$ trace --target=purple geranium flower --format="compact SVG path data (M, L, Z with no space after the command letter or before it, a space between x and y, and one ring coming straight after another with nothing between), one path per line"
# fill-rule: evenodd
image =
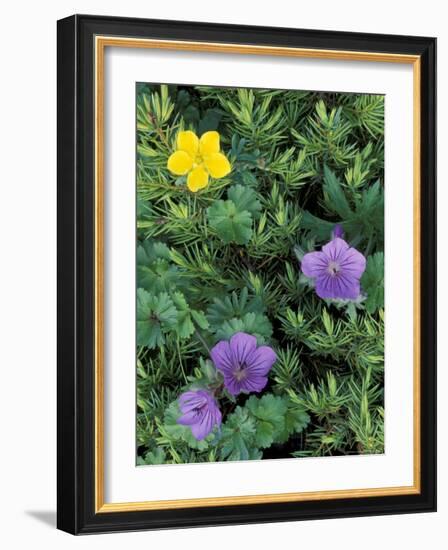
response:
M207 390L196 390L194 391L188 391L180 395L178 400L182 416L178 418L177 423L191 427L193 436L198 440L202 440L212 431L215 426L221 426L222 416L215 399Z
M210 354L216 368L223 374L225 386L231 395L236 395L242 392L259 392L267 385L267 375L278 357L270 346L261 346L257 347L257 342L256 337L242 332L238 332L231 337L230 341L221 341L212 348Z
M306 276L315 279L316 287L316 292L319 297L325 299L335 299L354 300L358 298L360 294L360 279L366 267L366 260L362 253L351 247L340 237L335 236L329 243L324 246L321 251L307 253L303 258L301 264L301 269Z

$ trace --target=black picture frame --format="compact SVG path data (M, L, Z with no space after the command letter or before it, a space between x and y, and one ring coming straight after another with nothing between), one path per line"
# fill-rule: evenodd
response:
M72 534L239 524L436 511L436 38L261 27L78 15L58 21L58 265L58 413L57 527ZM97 35L266 46L387 53L419 56L421 64L421 134L420 192L421 240L421 314L420 318L421 350L421 378L420 437L421 482L419 494L395 495L276 503L95 513L95 439L94 322L95 298L94 294L95 226L94 62L93 45Z

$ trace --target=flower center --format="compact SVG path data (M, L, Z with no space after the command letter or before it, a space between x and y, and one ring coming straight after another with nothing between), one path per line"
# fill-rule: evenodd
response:
M202 400L195 408L194 406L193 412L196 414L194 415L198 415L202 414L207 405L207 401L206 400Z
M237 366L239 367L235 370L234 370L233 374L237 381L241 381L245 379L247 377L247 373L245 369L244 370L244 365L242 366Z
M339 264L333 261L332 261L330 262L329 262L327 270L330 275L335 276L340 272L340 268Z
M197 154L194 159L193 162L193 167L195 168L202 165L203 163L203 159L201 155L199 154Z

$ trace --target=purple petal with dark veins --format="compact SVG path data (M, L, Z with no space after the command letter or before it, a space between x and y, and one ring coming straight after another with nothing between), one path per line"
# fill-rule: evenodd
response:
M353 300L357 299L360 293L360 285L359 280L352 276L339 274L338 276L333 276L329 275L317 278L316 283L316 292L319 297L325 299L345 299Z
M322 251L328 259L335 262L339 260L345 253L349 249L349 245L342 239L337 237L322 247Z
M242 390L242 382L237 380L232 374L228 376L224 376L224 383L225 387L230 394L234 396L238 395Z
M241 386L241 390L249 393L253 392L257 393L264 389L267 384L268 380L267 376L260 376L252 376L242 381Z
M177 423L184 425L191 425L196 423L200 421L202 417L202 415L198 411L193 409L193 410L187 412L177 419Z
M214 423L214 419L210 411L206 411L204 415L202 416L201 421L191 426L193 436L198 440L204 439L213 429Z
M215 367L225 375L232 372L234 367L232 354L229 342L225 341L221 341L213 347L210 352L210 355Z
M248 373L248 377L257 376L266 376L270 370L277 359L276 354L272 348L268 346L260 346L253 351L247 359L246 362L247 366L246 369Z
M230 347L232 354L234 364L235 363L242 365L247 362L248 356L256 349L257 343L256 337L242 332L238 332L231 337L230 342Z
M189 391L182 394L179 398L179 405L182 412L187 412L196 408L203 406L207 400L206 392L200 390L198 391Z
M350 275L357 278L360 278L364 272L366 267L366 259L362 253L353 248L349 248L343 255L340 259L340 265L341 271L345 274Z
M301 265L302 272L308 277L313 278L317 277L327 271L328 265L328 257L322 252L318 251L316 252L312 252L305 254L302 260Z

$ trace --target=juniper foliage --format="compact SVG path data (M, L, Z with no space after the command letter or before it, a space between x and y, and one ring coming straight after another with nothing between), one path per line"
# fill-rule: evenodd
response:
M137 464L151 464L357 454L384 452L384 262L383 245L384 97L373 95L138 84L137 91L137 453ZM188 426L178 425L177 396L186 389L215 383L217 374L207 352L215 343L239 331L247 332L275 348L278 358L269 375L268 387L259 395L227 396L222 402L223 422L222 429L197 442ZM363 299L348 303L320 300L311 283L300 271L300 257L328 242L335 223L341 224L347 241L367 257L367 267L361 281ZM175 178L166 167L179 130L192 129L199 135L208 130L219 130L222 149L231 161L232 173L197 193L188 192L184 177Z

